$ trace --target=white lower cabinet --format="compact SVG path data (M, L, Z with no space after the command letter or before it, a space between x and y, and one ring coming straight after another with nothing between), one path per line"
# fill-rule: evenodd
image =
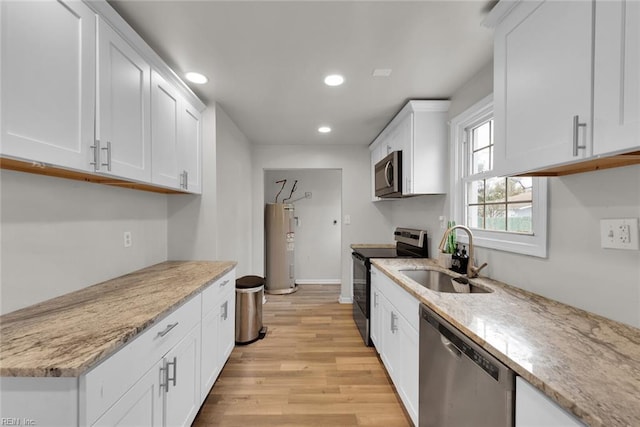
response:
M99 426L178 426L189 425L194 419L200 406L200 326L198 323L189 334L160 360L103 415L92 425Z
M201 379L200 402L204 401L230 355L235 345L235 270L232 270L203 291L202 310L201 366Z
M229 356L235 344L235 269L227 273L141 334L89 371L78 377L2 377L0 384L0 416L31 419L38 424L68 426L158 426L167 427L191 425L209 391Z
M161 379L164 389L164 405L165 411L164 416L165 426L179 426L190 425L197 414L201 404L200 381L200 339L201 331L199 322L184 339L171 351L164 358L165 367L162 373L166 377Z
M91 425L98 426L142 426L159 427L164 425L162 400L163 394L162 387L160 383L162 370L166 361L161 360L154 366L128 391L124 394L120 400L115 404L94 423Z
M404 405L414 424L418 426L418 397L419 313L419 301L374 267L371 268L371 276L373 300L370 318L371 332L372 339Z
M581 427L585 425L571 415L532 385L520 377L516 377L516 400L515 427Z

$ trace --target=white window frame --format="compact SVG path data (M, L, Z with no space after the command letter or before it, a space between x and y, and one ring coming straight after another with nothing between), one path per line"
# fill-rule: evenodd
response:
M510 232L473 229L474 246L487 248L544 258L547 258L547 223L548 185L547 178L533 177L532 201L533 200L532 214L533 234L523 234ZM493 117L493 95L489 95L472 106L451 120L450 125L451 192L450 205L452 219L458 224L464 224L465 200L465 189L463 176L467 162L467 151L464 146L467 137L466 129L484 118ZM468 238L466 233L457 233L457 241L468 244ZM486 178L494 176L490 173L486 173Z

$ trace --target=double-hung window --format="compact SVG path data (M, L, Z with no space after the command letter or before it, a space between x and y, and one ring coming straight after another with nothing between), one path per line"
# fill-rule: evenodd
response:
M493 101L490 95L456 117L451 121L452 165L452 216L456 223L468 226L474 234L474 245L478 246L541 257L546 257L547 189L546 178L498 176L494 169L494 138ZM460 242L466 242L466 234L462 233L458 235Z

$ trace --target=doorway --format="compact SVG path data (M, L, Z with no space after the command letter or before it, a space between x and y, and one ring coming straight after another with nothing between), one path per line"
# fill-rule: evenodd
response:
M295 280L296 284L341 284L341 223L342 201L342 171L338 169L271 169L264 171L264 199L266 203L283 203L293 203L295 210L295 253L294 258Z

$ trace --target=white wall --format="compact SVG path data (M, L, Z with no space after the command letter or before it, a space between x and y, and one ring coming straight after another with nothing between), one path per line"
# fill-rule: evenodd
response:
M615 169L549 178L548 259L543 259L480 248L477 252L478 263L489 262L489 267L482 272L487 276L580 308L635 326L640 327L640 251L620 251L600 248L599 231L599 220L603 218L640 217L640 165ZM493 68L489 63L476 76L457 91L452 98L450 117L457 115L493 91ZM437 223L437 212L425 212L429 223ZM449 215L448 196L442 211L444 215Z
M264 169L287 169L296 168L319 169L340 169L342 173L342 215L351 215L351 225L342 225L341 260L342 258L341 275L342 285L341 300L346 301L351 299L351 253L350 244L355 243L372 243L389 242L392 227L385 213L390 211L385 205L377 209L370 200L370 160L369 149L365 146L269 146L255 145L253 149L253 216L252 220L254 241L253 250L253 268L256 274L264 274Z
M297 180L296 192L291 197L292 201L304 196L306 192L311 192L311 198L304 198L294 203L297 222L295 230L295 281L300 284L341 283L341 171L336 169L291 169L287 170L265 170L265 201L272 204L282 185L275 182L283 179L287 179L286 186L278 199L279 203L288 197L295 181Z
M217 121L217 155L216 159L217 179L217 239L216 237L218 259L237 261L237 277L252 274L264 275L261 271L257 272L252 269L252 249L254 242L251 229L253 200L251 154L251 144L223 110L218 105L216 109Z
M209 107L203 112L202 143L202 195L178 194L168 195L168 259L173 260L216 260L218 256L216 248L217 236L217 216L216 212L217 200L217 183L215 167L216 163L216 107Z
M5 313L167 260L167 196L159 194L5 170L0 173L1 187L1 280L0 284L1 312ZM123 231L131 231L133 244L130 248L123 248Z

